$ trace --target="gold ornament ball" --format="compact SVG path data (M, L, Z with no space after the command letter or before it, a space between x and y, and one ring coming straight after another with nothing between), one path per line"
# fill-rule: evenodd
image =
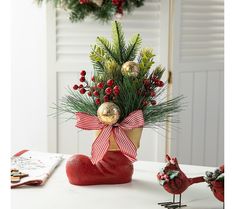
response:
M103 102L105 103L101 104L97 111L97 115L100 121L105 124L110 125L116 124L119 119L120 115L120 111L119 107L115 104L111 102Z
M139 65L133 61L128 61L126 62L122 65L121 72L123 76L132 77L137 77L139 73L140 69L139 70Z

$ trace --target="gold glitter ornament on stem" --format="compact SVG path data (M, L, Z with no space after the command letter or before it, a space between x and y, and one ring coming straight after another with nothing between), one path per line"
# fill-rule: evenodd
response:
M132 77L137 77L139 74L140 68L139 70L139 65L133 61L128 61L126 62L122 65L121 72L123 76Z
M119 107L115 104L111 102L103 102L105 103L101 104L97 111L97 115L100 121L105 124L107 125L111 125L116 124L120 117L120 111Z

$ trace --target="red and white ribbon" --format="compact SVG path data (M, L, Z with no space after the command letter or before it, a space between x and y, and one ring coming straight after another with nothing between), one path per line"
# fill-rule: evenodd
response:
M121 152L132 162L136 160L137 152L136 148L133 142L127 136L124 131L126 130L130 130L134 128L144 127L144 119L142 110L138 110L131 113L119 124L117 123L113 125L106 125L100 122L97 116L92 116L88 114L80 112L76 113L76 118L77 120L76 127L86 130L102 130L98 136L92 144L91 161L93 164L97 164L101 160L102 160L105 154L108 150L110 143L109 138L112 133L117 144Z

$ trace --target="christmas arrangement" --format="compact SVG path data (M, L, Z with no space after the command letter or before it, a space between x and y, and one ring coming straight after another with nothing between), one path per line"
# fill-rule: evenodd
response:
M85 70L81 70L79 82L68 89L68 94L63 97L56 108L58 114L70 113L72 117L76 119L76 127L86 130L96 130L96 138L92 146L91 158L83 155L74 155L68 160L66 168L67 173L70 183L78 185L125 183L131 181L133 170L132 162L136 161L137 152L140 142L141 135L143 127L158 128L163 122L172 121L172 116L177 112L181 110L180 103L182 97L178 97L167 101L163 95L166 89L167 84L161 79L165 69L159 65L153 68L154 62L154 57L153 50L149 48L141 49L141 38L139 34L134 35L131 39L128 44L126 44L121 24L115 21L112 26L112 31L113 43L109 42L105 37L98 37L97 42L92 48L90 56L94 68L94 72L90 81Z
M105 22L106 21L112 20L115 15L118 18L122 17L124 11L130 12L136 8L141 6L144 4L144 0L45 0L47 1L52 1L55 7L59 7L65 9L69 14L70 19L72 22L76 22L82 20L88 16L91 15L96 19L100 20ZM44 0L36 0L39 4L43 2Z

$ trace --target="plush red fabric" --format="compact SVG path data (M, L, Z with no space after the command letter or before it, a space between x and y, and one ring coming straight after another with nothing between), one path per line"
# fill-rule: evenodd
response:
M109 151L105 154L104 158L95 165L92 164L90 158L84 155L76 154L69 158L66 165L66 172L70 183L76 185L87 185L110 184L118 184L127 183L131 181L133 172L133 164L119 151Z

